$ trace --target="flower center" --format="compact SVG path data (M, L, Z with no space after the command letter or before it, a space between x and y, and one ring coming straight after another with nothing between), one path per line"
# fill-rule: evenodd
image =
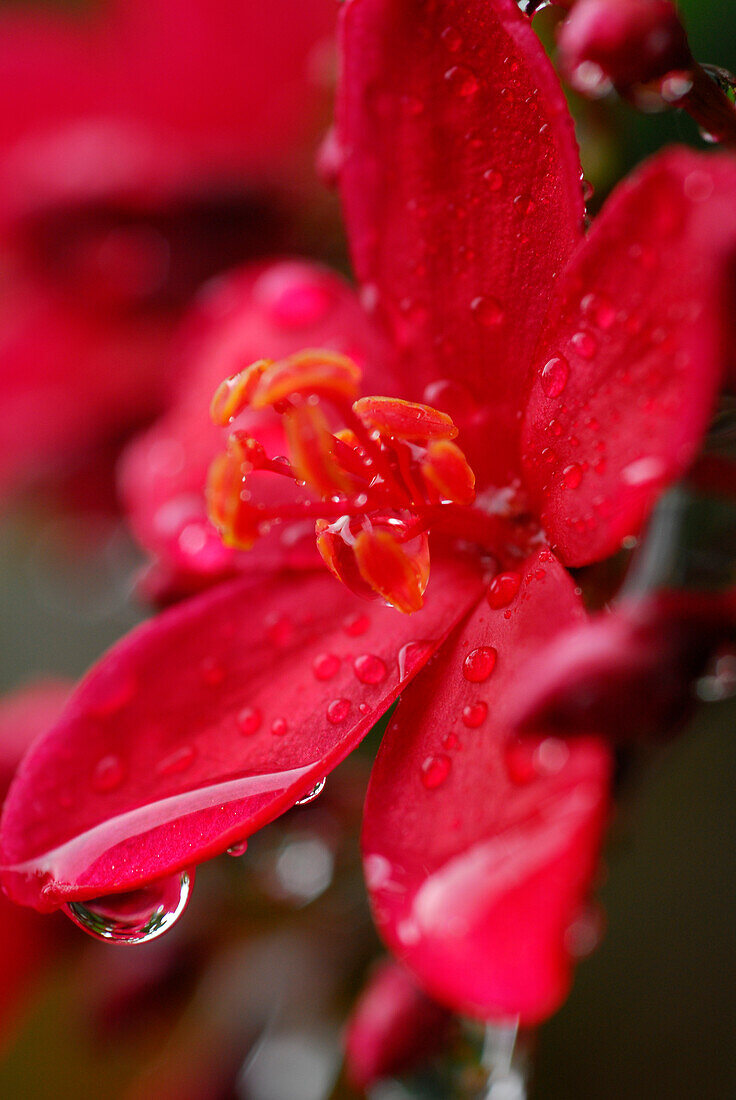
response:
M475 476L455 439L459 432L449 415L426 405L380 396L358 397L361 370L350 358L327 350L306 350L279 361L261 360L221 383L212 401L211 414L215 424L226 426L247 409L272 410L282 418L290 457L269 457L263 445L244 430L233 430L225 450L210 467L207 493L210 518L229 547L248 549L277 522L314 519L318 551L333 574L359 595L382 598L406 614L421 608L429 576L428 531L433 528L484 545L498 545L499 525L509 526L504 520L474 506ZM277 503L256 503L251 492L251 475L260 470L291 479L294 495Z

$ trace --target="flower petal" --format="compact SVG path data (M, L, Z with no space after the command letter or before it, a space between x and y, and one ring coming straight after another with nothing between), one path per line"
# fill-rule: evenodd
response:
M623 538L636 533L662 488L682 474L695 456L710 416L726 362L731 264L736 240L736 166L730 157L695 153L679 147L655 158L614 193L560 281L541 342L523 427L523 467L549 538L567 564L579 565L602 558L618 549Z
M514 746L508 724L508 699L513 686L535 675L530 655L554 625L583 620L583 612L571 580L547 551L528 564L519 593L507 609L491 610L485 601L404 696L379 751L367 796L363 840L366 876L377 923L387 943L434 997L455 1009L484 1019L521 1016L522 1022L537 1022L558 1008L570 985L570 959L564 935L585 902L606 817L609 758L604 745L592 738Z
M263 356L279 359L308 346L344 351L360 364L374 385L375 340L352 291L342 280L320 266L290 259L265 265L249 265L215 282L202 296L181 335L182 378L175 406L151 430L128 448L121 467L121 490L133 530L144 547L193 587L199 582L237 571L316 565L313 523L284 525L261 539L248 555L226 548L206 516L205 485L209 464L224 447L224 431L210 423L209 410L214 391L225 378ZM287 450L280 421L270 414L247 411L235 423L262 441L273 458ZM276 503L280 491L292 496L291 488L274 475L260 475L270 504Z
M266 582L240 578L157 616L112 649L81 684L58 723L27 755L7 799L2 828L2 883L15 900L48 910L71 900L130 890L206 859L247 836L295 803L357 744L478 595L481 585L476 571L455 563L438 563L425 609L409 619L382 605L365 605L325 574L282 576Z
M374 312L396 348L402 396L445 408L462 429L460 443L482 483L504 484L518 469L518 416L526 370L551 293L552 281L581 237L584 210L577 147L561 88L536 36L513 0L348 0L341 13L342 78L337 108L337 135L343 151L340 184L355 270L363 286L364 303Z

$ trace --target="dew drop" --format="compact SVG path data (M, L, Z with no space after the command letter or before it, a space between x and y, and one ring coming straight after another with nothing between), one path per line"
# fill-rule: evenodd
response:
M470 651L465 658L463 665L463 675L469 682L480 683L488 679L496 666L497 658L497 652L495 648L486 646L481 646Z
M432 643L425 641L415 641L405 644L398 653L398 663L399 679L403 681L408 676L431 655L434 647Z
M260 728L262 721L262 717L261 713L257 708L245 707L239 713L236 720L240 732L245 735L252 735Z
M326 777L319 780L309 792L301 799L294 804L297 806L303 806L308 804L315 800L320 795L324 789L326 784Z
M521 577L518 572L511 571L497 574L491 582L488 589L487 598L490 607L495 610L507 607L513 600L517 594L521 583Z
M317 280L305 265L293 263L275 264L258 279L253 291L254 296L265 308L272 322L280 327L292 330L310 327L325 319L332 306L332 295L328 286Z
M268 623L266 629L267 638L275 645L282 647L288 645L291 640L293 633L293 625L290 619L285 616L281 616Z
M359 681L365 684L375 685L383 681L387 674L386 666L382 659L374 655L369 654L365 654L356 658L354 662L354 668L355 674Z
M479 88L479 83L477 77L473 71L466 66L458 65L448 69L445 73L445 79L452 90L462 97L469 97L475 94Z
M365 614L358 614L347 617L343 622L343 629L345 633L352 637L357 637L367 632L370 626L370 618Z
M462 37L457 29L450 25L443 30L440 36L442 41L450 52L455 53L462 47Z
M580 331L573 335L571 342L576 351L585 359L591 360L595 355L598 349L597 341L593 335L584 331Z
M347 719L351 708L350 700L346 698L335 698L327 706L326 714L329 722L336 725L341 723Z
M495 328L500 326L503 322L505 318L505 313L502 306L495 298L488 296L478 296L471 303L471 311L478 322L486 328Z
M226 671L223 665L214 658L207 658L201 662L200 672L203 683L209 686L219 686L224 680L226 675Z
M460 748L460 741L457 735L453 730L445 735L442 741L443 748L450 750Z
M137 944L149 942L169 930L182 914L189 900L194 880L194 871L190 870L162 879L136 891L97 898L83 902L71 902L64 907L64 911L71 920L94 938L109 942L123 944Z
M462 722L468 728L475 729L480 727L488 716L488 709L487 704L483 701L479 701L465 706L462 713Z
M119 711L132 700L137 690L137 680L132 672L116 676L111 680L102 684L98 684L96 688L96 697L93 702L88 705L88 713L95 717L107 717Z
M288 726L286 720L282 717L277 717L273 722L271 728L272 733L277 736L282 736L287 732Z
M580 486L582 479L582 469L580 465L576 463L572 463L563 470L562 476L565 487L572 489L576 489Z
M451 760L445 753L430 756L425 759L422 765L421 772L421 777L424 787L429 790L435 789L442 785L448 777L451 767Z
M501 172L496 169L492 168L485 171L482 178L488 183L488 187L491 192L497 192L501 190L504 182L504 178Z
M555 356L547 361L540 373L540 379L543 391L550 398L558 397L564 390L569 376L569 364L563 356Z
M247 851L248 845L248 840L243 840L234 844L227 849L227 854L233 857L240 857Z
M110 754L103 757L98 761L94 769L92 779L92 788L98 792L103 793L111 791L119 787L123 780L125 773L124 765L118 756Z
M171 753L158 762L155 769L157 774L161 776L167 776L177 774L186 770L192 763L196 755L196 751L193 745L185 745Z
M316 679L320 681L326 681L332 678L338 672L340 665L340 659L334 654L323 653L315 657L313 664L313 672Z
M532 197L526 194L519 194L514 199L514 205L517 210L522 216L526 216L534 212L536 208L536 203Z

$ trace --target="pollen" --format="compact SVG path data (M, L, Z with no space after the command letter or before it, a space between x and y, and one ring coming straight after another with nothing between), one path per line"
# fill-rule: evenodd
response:
M306 519L315 521L316 546L330 571L353 591L368 598L380 598L407 615L421 609L430 571L429 538L430 529L457 530L458 513L469 508L475 498L475 478L456 439L459 432L448 414L426 405L380 396L357 397L362 373L350 358L331 350L309 349L278 361L260 360L221 384L210 407L215 424L232 427L225 452L216 458L210 470L207 493L209 515L227 545L248 550L275 525ZM232 423L247 409L269 414L269 438L273 438L272 413L280 416L289 457L269 457L262 443ZM268 474L287 479L286 491L258 494L256 482Z

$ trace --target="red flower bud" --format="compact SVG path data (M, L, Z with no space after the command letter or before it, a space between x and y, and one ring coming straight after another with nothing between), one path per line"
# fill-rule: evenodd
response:
M451 1018L450 1013L425 996L404 969L393 962L385 961L376 968L356 1004L344 1040L347 1071L351 1083L358 1089L365 1089L378 1080L410 1068L418 1061L436 1051L446 1038Z
M572 84L583 93L594 94L612 84L623 90L659 79L671 72L690 68L692 59L685 32L674 6L669 0L579 0L560 29L559 48L563 68Z

